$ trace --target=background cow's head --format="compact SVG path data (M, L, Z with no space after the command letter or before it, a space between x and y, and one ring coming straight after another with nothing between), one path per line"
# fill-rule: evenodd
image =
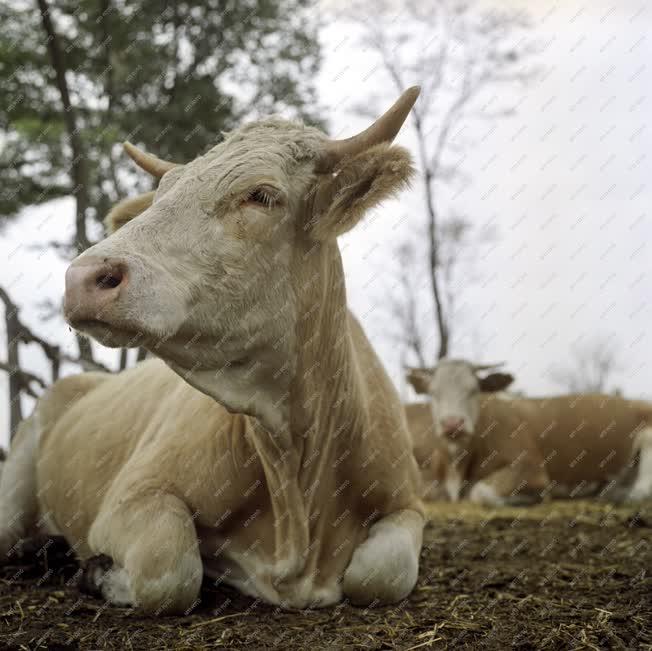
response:
M417 98L418 88L411 88L368 129L349 140L331 141L318 129L274 118L255 122L234 131L204 155L183 166L165 162L126 143L126 152L144 169L160 179L157 191L120 203L106 219L112 234L77 257L67 271L64 313L70 325L109 346L145 346L206 393L213 394L208 378L223 372L230 374L229 387L238 387L238 368L243 388L261 385L250 380L265 369L283 374L281 367L291 361L302 297L323 292L325 285L340 286L343 279L324 268L341 265L335 239L353 227L367 210L405 186L413 170L407 150L391 144ZM235 399L214 395L235 409L249 411ZM266 377L283 395L282 379Z
M502 391L515 380L511 374L495 372L485 375L478 374L494 368L501 364L476 365L460 360L442 360L434 368L409 368L406 377L417 393L430 396L436 434L450 441L460 441L473 434L479 416L482 393Z

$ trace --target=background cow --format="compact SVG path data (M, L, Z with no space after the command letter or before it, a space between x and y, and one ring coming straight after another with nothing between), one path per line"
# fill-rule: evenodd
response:
M430 405L426 403L413 403L405 405L405 412L412 441L412 452L419 467L423 484L422 493L424 499L435 501L448 500L448 494L445 487L448 464L448 453L444 441L436 434Z
M330 605L346 596L355 604L380 604L402 600L415 586L424 524L416 464L407 451L409 438L399 397L355 318L348 312L337 236L353 228L367 210L406 185L413 168L407 151L390 144L416 100L418 89L411 88L369 129L345 141L331 141L318 130L275 118L252 123L232 133L208 153L183 166L164 162L127 145L127 151L142 167L162 179L156 192L120 204L109 218L116 232L80 255L67 271L64 311L69 324L109 346L143 346L165 361L152 359L118 375L89 374L63 379L50 389L16 435L0 483L0 552L4 557L21 537L35 529L63 535L86 563L85 585L114 604L135 604L150 612L185 612L197 602L203 572L262 600L290 608Z
M510 374L496 372L481 374L497 365L481 366L458 360L443 360L435 367L410 369L407 377L417 392L430 397L432 430L438 440L444 442L447 452L445 487L452 501L466 495L473 501L490 504L527 503L539 500L548 493L557 496L578 497L593 493L613 499L642 499L652 493L652 406L639 401L630 401L614 396L595 394L579 394L537 399L507 398L497 393L508 387L514 379ZM411 429L423 427L409 417Z

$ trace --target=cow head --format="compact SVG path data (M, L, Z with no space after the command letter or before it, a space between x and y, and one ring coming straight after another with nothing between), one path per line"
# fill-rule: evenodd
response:
M347 140L329 140L320 130L275 118L251 123L227 135L222 142L191 162L183 165L165 162L126 143L126 150L139 166L160 179L157 191L120 203L107 217L112 234L77 257L67 270L64 312L68 324L108 346L144 346L165 361L192 384L234 410L253 414L263 399L256 393L263 385L269 389L266 402L280 400L289 387L284 382L298 345L295 336L300 316L302 295L317 294L328 284L340 285L340 277L329 275L327 267L341 265L335 238L353 227L367 210L405 186L413 170L407 150L391 144L418 96L419 88L411 88L367 130Z
M495 372L484 375L479 373L495 368L501 364L476 365L460 360L442 360L434 368L409 368L406 377L417 393L428 395L430 398L436 434L451 442L461 442L473 435L479 414L481 397L483 393L502 391L515 380L511 374Z

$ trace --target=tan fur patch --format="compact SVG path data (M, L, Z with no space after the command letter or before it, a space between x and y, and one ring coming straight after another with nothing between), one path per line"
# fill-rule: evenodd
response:
M107 232L110 234L116 231L130 220L138 216L152 205L155 193L156 192L152 191L137 196L137 197L126 199L120 202L113 207L106 217L104 221Z

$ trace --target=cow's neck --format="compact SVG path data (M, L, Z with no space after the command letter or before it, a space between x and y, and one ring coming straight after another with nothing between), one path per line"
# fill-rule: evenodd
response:
M339 250L335 242L307 245L296 254L292 271L296 284L295 295L296 317L293 341L288 351L287 382L278 383L282 388L282 394L273 405L273 418L258 417L268 434L260 444L271 455L282 459L286 471L297 477L304 468L311 477L320 476L317 455L321 460L337 447L337 442L348 439L353 428L362 426L361 420L364 410L358 398L360 390L351 338L342 264Z
M304 456L316 448L323 449L335 439L347 439L363 411L360 396L359 380L352 342L342 262L336 242L328 242L312 247L302 270L313 281L300 285L297 298L296 355L296 368L290 388L290 409L291 425L295 446L300 447Z
M305 282L297 282L296 299L297 318L290 364L289 384L277 417L284 427L275 431L269 423L255 425L253 441L265 473L275 520L275 544L279 578L288 578L302 572L306 561L305 551L310 545L310 524L315 509L320 510L318 494L321 485L327 479L323 469L330 465L344 445L350 446L364 421L364 407L361 403L347 310L342 262L335 242L316 245L297 261L296 277Z
M281 273L287 273L286 284L295 287L278 306L256 304L257 314L251 314L249 329L233 338L226 336L208 351L206 363L200 359L188 369L189 362L173 349L167 350L165 357L168 364L192 386L212 397L230 411L255 417L279 454L302 456L306 447L314 447L313 439L325 440L330 431L341 430L355 415L351 408L358 405L359 382L351 337L342 263L337 245L335 241L323 243L307 242L297 248L289 267ZM274 312L273 320L254 317Z

